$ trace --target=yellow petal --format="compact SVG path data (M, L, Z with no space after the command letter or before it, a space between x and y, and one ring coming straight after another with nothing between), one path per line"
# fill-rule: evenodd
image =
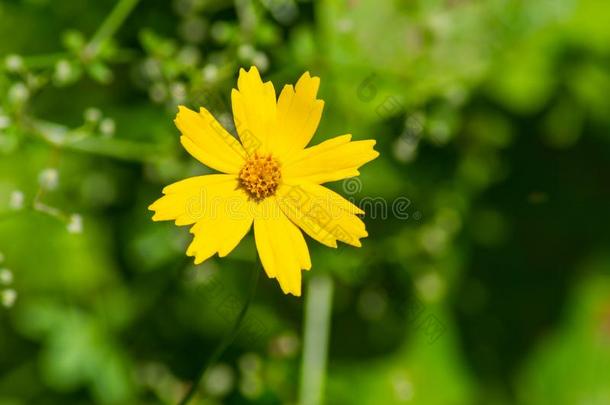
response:
M273 85L270 81L263 83L257 68L253 66L248 72L241 68L238 80L238 89L233 89L231 94L234 119L236 128L243 146L249 155L259 150L269 152L267 146L267 140L269 135L275 126L276 118L276 97Z
M275 198L271 197L264 200L258 205L254 222L254 228L256 244L260 259L267 274L270 278L276 278L285 294L301 295L301 269L311 269L311 263L307 245L301 232L284 214L278 206Z
M168 186L162 191L166 194L148 208L156 212L152 220L175 220L177 225L184 225L195 224L190 231L195 235L193 241L187 249L187 255L195 257L195 263L198 264L217 253L222 257L230 253L249 230L253 220L254 209L251 202L243 191L237 188L237 181L234 175L216 174L189 178Z
M194 157L202 163L211 168L226 173L237 173L243 165L246 154L243 148L237 139L228 133L212 115L206 109L201 108L199 113L191 110L183 106L179 106L179 111L176 117L175 122L182 134L180 140L185 149Z
M316 184L305 183L296 185L284 184L278 191L277 200L280 207L289 219L314 239L330 247L337 247L337 240L358 247L362 246L359 239L368 235L364 224L356 214L364 213L359 208L327 188Z
M148 207L151 211L156 211L152 219L155 221L170 220L175 220L177 225L187 225L192 224L206 215L211 214L212 206L216 199L222 198L223 193L231 191L235 188L236 180L236 176L225 174L214 174L188 178L167 186L163 190L164 196L160 198Z
M252 224L253 218L253 208L248 208L251 203L243 193L229 200L225 203L219 204L218 214L214 216L202 218L191 228L190 232L194 234L194 238L187 250L187 256L195 256L195 265L200 263L217 253L221 257L228 255L239 243L248 232Z
M311 140L318 126L322 113L324 102L316 98L320 81L318 77L312 77L306 71L298 81L295 88L291 85L286 85L280 94L277 105L277 124L274 132L269 140L270 150L281 159L294 151L302 150Z
M351 135L343 135L331 139L293 154L291 158L284 162L282 176L289 183L309 182L319 184L351 177L359 175L358 167L376 158L380 154L372 148L376 144L376 140L351 141Z

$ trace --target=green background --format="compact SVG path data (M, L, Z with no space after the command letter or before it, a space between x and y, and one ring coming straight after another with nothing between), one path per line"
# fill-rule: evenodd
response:
M256 65L277 90L307 71L322 78L320 92L326 108L314 143L348 132L356 139L376 139L381 156L363 168L359 178L330 186L366 208L367 237L360 248L329 249L308 238L314 269L304 275L304 298L284 296L275 281L262 276L243 331L218 363L208 371L194 404L295 404L311 387L301 385L303 333L324 334L324 328L307 331L303 320L311 279L331 280L333 288L327 366L321 391L326 404L461 404L610 405L610 115L610 5L601 0L468 0L338 1L245 0L99 1L1 0L0 11L0 270L0 404L175 404L231 325L247 294L256 255L251 235L227 258L194 267L184 254L191 235L170 223L153 223L147 206L158 197L164 184L210 171L182 151L173 121L178 105L205 106L230 128L229 97L240 67Z

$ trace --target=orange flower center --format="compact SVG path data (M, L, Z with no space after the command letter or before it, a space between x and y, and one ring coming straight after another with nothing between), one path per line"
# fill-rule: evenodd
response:
M241 185L252 198L258 201L262 200L275 194L277 188L281 179L281 175L279 163L271 155L261 156L256 153L250 156L242 168L239 173L239 181Z

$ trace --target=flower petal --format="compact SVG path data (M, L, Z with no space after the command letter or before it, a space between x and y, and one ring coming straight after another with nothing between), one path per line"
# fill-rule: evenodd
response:
M179 111L176 117L175 122L182 134L180 140L185 149L194 157L202 163L211 168L226 173L237 173L243 165L246 154L243 148L237 139L227 132L213 116L206 109L201 108L199 113L191 110L183 106L179 106Z
M284 184L278 191L277 200L280 207L289 219L314 239L330 247L337 247L337 240L354 246L361 247L360 238L368 236L363 221L356 215L364 212L337 194L323 186L307 183L294 185Z
M308 248L301 231L290 221L278 206L275 198L271 197L264 200L258 205L254 223L255 240L260 259L267 274L270 278L276 278L285 294L301 295L301 269L307 270L311 269L311 263Z
M195 224L190 230L195 236L187 251L187 256L195 256L195 264L199 264L216 253L222 257L230 253L250 229L253 219L254 209L246 194L238 186L235 175L216 174L189 178L168 186L162 191L166 194L148 208L156 212L152 220L175 220L177 225L184 225Z
M312 138L319 124L325 102L316 98L320 81L319 77L311 77L309 72L305 72L298 81L295 88L291 85L286 85L280 94L277 105L277 122L275 131L269 140L270 150L277 156L281 158L288 156L291 152L301 150L306 147Z
M213 174L188 178L177 182L167 186L163 189L164 196L160 198L148 207L151 210L156 212L152 218L154 221L175 220L176 225L187 225L192 224L211 212L211 205L214 198L218 198L225 191L235 188L236 178L234 175L222 174Z
M276 97L273 85L270 81L263 83L259 73L256 67L252 66L248 72L241 68L238 80L238 89L233 89L231 94L234 119L236 128L240 138L241 142L248 154L252 154L258 150L262 150L268 152L267 145L267 139L276 123Z
M376 140L351 141L351 134L336 137L323 142L315 146L307 148L294 154L290 160L284 162L282 175L289 183L306 182L319 184L351 177L359 175L358 167L376 158L380 154L372 148L376 144Z

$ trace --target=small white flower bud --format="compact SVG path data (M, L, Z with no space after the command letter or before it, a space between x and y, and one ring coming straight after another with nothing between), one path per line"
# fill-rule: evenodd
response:
M7 289L3 291L2 292L2 304L7 308L9 308L13 306L17 298L17 293L15 290L11 289Z
M8 93L8 98L11 102L16 103L21 103L25 102L29 98L30 94L29 90L25 84L21 82L17 82L10 87Z
M11 120L8 116L0 114L0 129L4 129L10 126L11 122Z
M113 119L109 118L104 118L100 123L100 131L102 135L106 137L110 137L114 135L115 129L115 122Z
M82 216L78 214L72 214L69 219L69 224L68 222L67 228L68 232L74 234L78 234L82 233L83 229L83 225Z
M256 52L253 56L252 60L253 64L257 66L257 67L261 72L265 72L268 69L269 65L269 60L266 54L262 52Z
M11 54L6 57L5 62L6 69L11 72L18 72L22 70L24 65L23 60L24 59L20 56L15 54Z
M59 83L63 83L69 81L73 74L73 69L69 61L62 59L57 62L55 66L54 77Z
M207 82L212 82L216 80L218 76L218 68L216 65L212 64L208 64L202 69L202 73L203 79Z
M16 190L11 193L10 198L9 205L11 209L18 210L22 208L23 208L25 198L24 193L18 190Z
M13 280L13 274L9 269L3 268L4 269L0 269L0 284L7 285L11 284Z
M101 119L102 115L102 113L99 109L94 107L90 107L85 110L84 115L85 120L89 122L97 122Z
M39 183L41 187L47 190L52 190L56 189L59 183L59 173L57 169L53 168L46 168L40 172L38 177Z
M247 44L242 44L244 45L239 46L237 53L239 58L247 60L251 60L255 55L255 50L251 45Z
M186 98L186 87L183 83L177 82L176 83L172 83L170 87L170 92L174 101L179 104L184 102Z
M161 103L162 102L166 99L167 95L167 90L165 86L160 82L158 82L153 84L149 90L149 95L152 101L157 103Z

